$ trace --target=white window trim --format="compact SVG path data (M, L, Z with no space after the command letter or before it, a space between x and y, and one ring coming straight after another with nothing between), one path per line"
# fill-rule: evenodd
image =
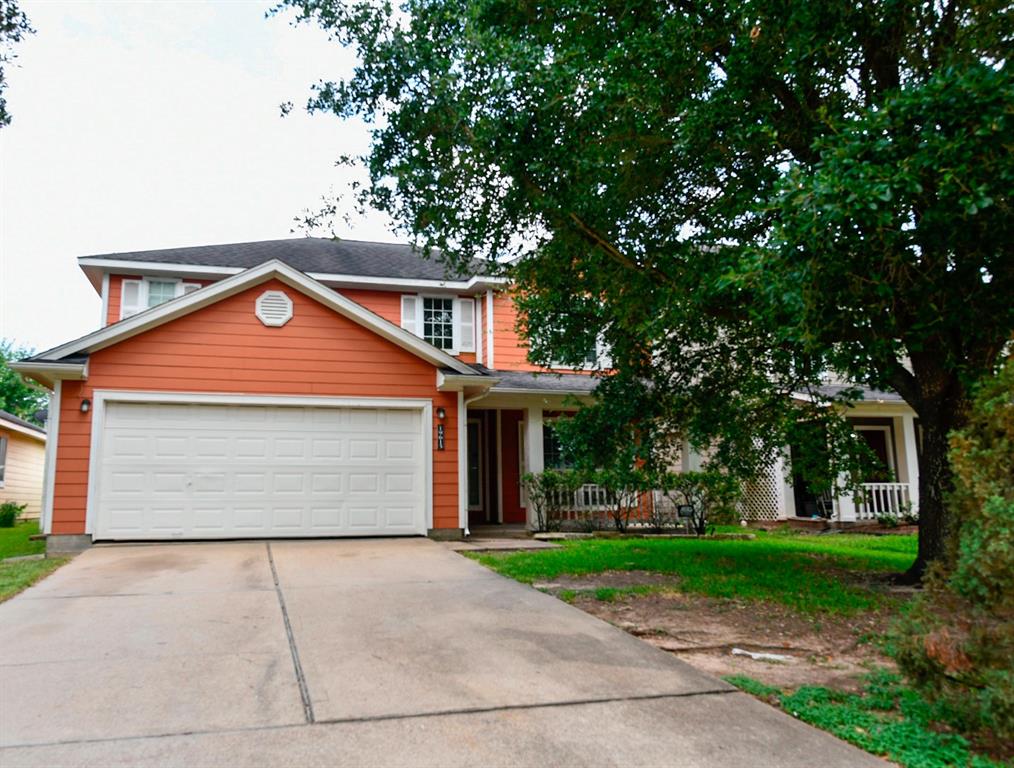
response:
M406 319L403 315L400 325L403 329L408 330L419 338L429 343L424 334L424 310L425 300L450 300L452 304L452 347L440 350L454 356L464 353L477 353L477 348L479 341L476 337L479 326L478 315L480 309L476 304L475 297L469 296L446 295L423 293L418 294L404 294L402 298L409 297L414 298L414 322L406 323ZM461 342L462 318L460 310L461 302L467 302L473 303L472 344L472 349L464 349ZM404 312L404 300L400 311Z
M143 276L139 278L121 278L120 301L120 320L124 319L153 308L148 306L149 292L149 286L151 282L166 283L173 283L175 287L173 299L186 295L188 286L198 290L202 287L199 283L165 276ZM128 315L124 315L123 288L123 283L129 281L139 282L138 311Z

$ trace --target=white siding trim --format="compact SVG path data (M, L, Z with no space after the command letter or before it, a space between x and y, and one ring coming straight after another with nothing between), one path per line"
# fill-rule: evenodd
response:
M402 278L354 275L337 273L314 272L305 274L315 280L359 286L374 286L381 289L396 290L407 288L445 288L451 290L470 290L482 286L507 284L507 278L487 276L475 276L465 280L452 281L416 278ZM100 268L123 272L127 274L146 273L179 276L189 276L196 275L218 277L235 275L244 272L244 268L97 258L85 257L77 259L81 268Z
M47 422L47 439L44 460L43 501L40 525L40 531L44 534L50 534L52 527L56 461L59 442L59 430L62 384L62 380L56 380L54 386L53 393L50 397Z
M92 395L92 412L85 533L94 535L99 493L98 480L99 476L98 459L101 454L106 402L255 405L266 406L307 406L314 407L412 409L421 411L425 492L425 527L429 531L433 526L432 400L417 398L396 398L260 395L140 391L95 390Z
M110 276L108 272L104 272L102 277L101 296L101 314L99 327L105 327L108 323L109 292Z

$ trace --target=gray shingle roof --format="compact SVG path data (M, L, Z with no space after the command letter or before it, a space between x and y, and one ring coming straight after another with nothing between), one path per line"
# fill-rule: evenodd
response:
M874 390L864 386L827 385L817 388L818 393L830 398L838 398L844 391L854 389L860 392L861 396L858 402L880 401L891 402L904 402L903 398L895 392Z
M590 394L598 384L598 380L594 376L579 374L558 374L495 370L483 369L483 372L495 377L501 381L494 387L496 391L527 390L544 391L549 393L572 394Z
M472 273L465 275L448 275L445 266L435 256L428 258L410 245L324 238L292 238L278 240L102 254L81 257L87 259L108 259L157 263L249 269L271 259L278 259L303 272L411 279L458 280L489 273L484 264L476 263Z
M20 418L6 411L0 410L0 421L5 421L31 429L44 435L46 434L46 430L43 428L35 424Z

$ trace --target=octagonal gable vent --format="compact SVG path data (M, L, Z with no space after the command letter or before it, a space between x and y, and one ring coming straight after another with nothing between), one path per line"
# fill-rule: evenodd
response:
M255 313L258 318L265 326L274 327L280 327L287 323L293 316L293 304L290 298L282 291L269 290L261 294L257 299L255 305Z

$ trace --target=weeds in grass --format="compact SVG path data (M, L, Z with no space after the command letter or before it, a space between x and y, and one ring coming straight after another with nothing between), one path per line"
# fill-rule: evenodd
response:
M874 754L886 757L907 768L948 768L954 766L973 768L1000 768L1001 764L975 752L965 736L947 730L952 719L946 708L927 702L925 698L904 684L900 676L879 669L868 677L863 692L855 694L817 686L804 686L793 692L785 692L745 676L729 676L724 679L749 694L776 704L786 712Z

